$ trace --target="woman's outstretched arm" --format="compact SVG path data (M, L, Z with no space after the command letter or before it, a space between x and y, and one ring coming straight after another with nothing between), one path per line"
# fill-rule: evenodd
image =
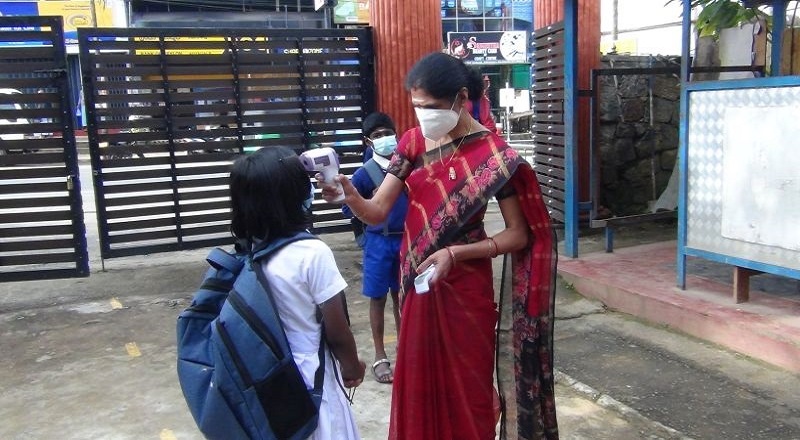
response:
M316 177L322 189L322 196L326 201L331 202L343 192L346 198L341 202L349 206L352 213L363 222L372 225L381 223L387 218L398 196L403 189L404 183L391 173L387 173L382 183L375 194L371 199L364 199L346 176L338 174L336 177L342 188L332 183L325 183L321 180L322 176L318 174Z

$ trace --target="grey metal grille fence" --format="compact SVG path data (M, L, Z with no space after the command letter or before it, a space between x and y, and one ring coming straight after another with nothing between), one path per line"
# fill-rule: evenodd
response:
M229 201L227 190L229 165L236 155L275 145L286 145L299 152L318 146L334 146L344 160L345 175L360 164L362 118L374 109L373 56L370 29L336 30L160 29L80 29L79 36L90 152L92 163L102 258L197 248L229 243ZM340 231L349 227L338 207L318 200L314 205L316 232Z
M0 17L0 124L0 238L0 281L13 281L80 276L88 276L89 270L73 122L69 98L70 94L61 17Z

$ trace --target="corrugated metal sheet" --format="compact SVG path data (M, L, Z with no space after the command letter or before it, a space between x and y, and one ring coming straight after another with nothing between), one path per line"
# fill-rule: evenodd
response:
M414 114L404 84L406 73L417 60L428 53L442 49L442 31L440 3L426 0L393 1L384 0L371 2L370 21L373 26L373 39L375 51L375 71L377 94L377 109L390 115L395 121L398 131L402 132L416 125Z

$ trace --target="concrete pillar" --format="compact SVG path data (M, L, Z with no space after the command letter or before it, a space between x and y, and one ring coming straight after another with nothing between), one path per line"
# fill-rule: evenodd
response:
M431 52L443 50L440 0L370 0L370 21L373 31L375 53L376 103L377 110L389 114L395 121L399 134L417 124L410 102L410 98L404 87L405 76L412 65L423 56Z

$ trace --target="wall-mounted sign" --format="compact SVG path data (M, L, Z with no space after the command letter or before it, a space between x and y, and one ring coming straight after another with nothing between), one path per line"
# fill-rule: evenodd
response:
M466 64L511 64L524 63L528 62L527 49L527 33L523 31L507 31L503 32L448 32L448 49L451 55L463 59Z
M185 48L168 48L164 51L166 55L216 55L223 54L226 49L220 47L222 42L227 40L223 37L173 37L169 36L164 38L165 44L176 43L176 46L187 42L187 46L197 42L207 42L211 43L208 48L197 47ZM135 49L135 55L160 55L161 50L157 48L151 49ZM154 42L154 45L160 41L160 37L134 37L134 41L147 41Z
M499 90L499 103L500 107L512 107L514 104L516 93L515 89L506 87Z
M63 17L64 40L67 45L77 45L77 29L81 27L89 27L94 26L93 17L97 20L96 27L113 27L113 18L111 9L107 6L105 1L94 1L94 11L89 0L42 0L38 1L0 1L0 15L7 16L59 16Z
M369 0L339 0L333 11L333 19L334 23L339 25L356 24L369 25Z

